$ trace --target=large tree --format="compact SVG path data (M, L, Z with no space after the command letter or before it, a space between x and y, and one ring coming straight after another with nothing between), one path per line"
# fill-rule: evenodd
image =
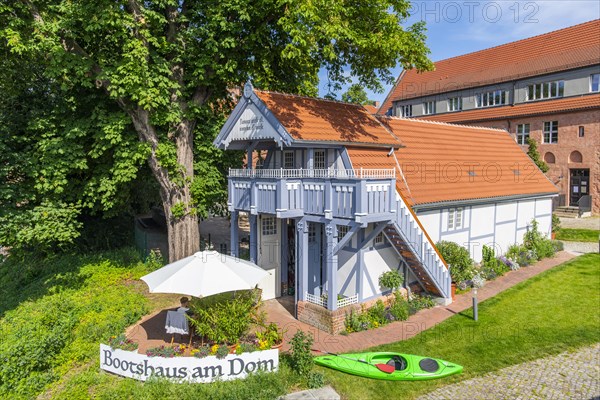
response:
M170 259L175 260L197 251L199 244L198 213L213 203L205 194L218 192L214 185L222 185L219 168L226 164L224 157L209 145L232 102L228 90L250 79L261 88L316 96L319 70L325 67L330 84L338 88L353 78L365 87L380 91L382 82L392 82L391 69L399 63L405 68L429 69L423 23L404 28L400 25L408 18L409 2L405 0L378 0L366 2L341 0L261 0L250 2L238 0L119 0L23 0L0 3L0 44L6 65L31 77L42 114L34 117L39 141L23 146L22 152L40 153L30 161L39 166L34 172L2 162L10 171L0 176L16 189L24 182L38 181L27 186L30 196L12 202L14 213L5 214L4 218L16 217L26 211L44 213L40 208L51 199L51 210L92 208L109 209L115 206L114 198L137 176L141 160L145 160L157 184L167 221ZM31 92L28 81L16 91L15 98ZM16 135L27 131L18 127L10 133L13 144L22 142ZM54 218L73 227L67 218L58 213ZM52 157L49 170L39 158ZM11 82L6 85L17 90L19 85ZM82 198L76 201L73 194L81 194Z

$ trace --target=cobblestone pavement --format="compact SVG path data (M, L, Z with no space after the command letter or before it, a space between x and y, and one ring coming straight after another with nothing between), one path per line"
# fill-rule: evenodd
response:
M475 400L482 399L575 399L596 399L600 394L600 343L592 346L583 348L573 353L567 352L502 369L481 377L446 386L418 398L423 400L454 399L458 400L463 399Z
M600 230L600 217L594 216L595 217L577 218L560 218L562 228L585 229Z
M580 242L562 241L564 246L564 250L573 253L577 255L587 253L599 252L599 246L600 246L598 242Z

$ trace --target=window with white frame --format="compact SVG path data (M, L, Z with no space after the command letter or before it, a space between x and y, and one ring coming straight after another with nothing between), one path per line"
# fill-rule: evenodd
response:
M480 108L485 107L495 106L508 104L509 100L509 92L505 90L496 90L491 92L480 93L476 94L476 107Z
M340 240L349 232L350 228L349 226L345 225L337 225L338 239L339 240Z
M381 232L374 238L374 243L375 245L379 244L383 244L384 242L384 234L385 233Z
M423 113L424 115L428 115L435 114L436 110L435 101L429 101L423 103Z
M447 228L448 230L452 230L461 229L463 226L463 213L464 209L461 207L457 208L450 208L448 212L448 223Z
M543 138L543 143L550 144L554 144L558 143L558 121L544 121Z
M452 98L448 98L448 111L458 111L462 110L462 98L460 97L456 97Z
M402 105L397 108L398 112L398 116L406 118L408 117L412 117L413 114L412 109L412 105Z
M520 145L526 145L529 138L530 132L530 124L518 124L517 127L516 135L517 143Z
M564 96L564 83L563 79L558 81L547 82L541 83L528 85L527 96L528 101L551 98L560 97Z
M600 74L592 74L590 77L590 91L593 92L599 92L600 90Z
M315 150L314 153L314 159L313 168L316 169L324 169L326 168L325 157L325 150Z
M294 151L284 151L283 155L284 159L283 166L286 169L294 169L295 167L295 155Z
M277 229L276 218L274 217L262 217L262 235L264 236L277 234Z

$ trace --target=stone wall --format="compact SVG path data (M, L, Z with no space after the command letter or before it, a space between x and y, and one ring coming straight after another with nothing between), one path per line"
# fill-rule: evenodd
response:
M304 301L298 301L297 306L297 316L299 321L306 323L328 333L337 334L345 330L345 321L346 315L353 311L359 311L362 309L368 309L375 305L378 300L382 300L387 307L395 296L391 295L386 295L380 297L374 298L366 301L360 304L354 304L332 311L318 305ZM406 289L400 289L405 298L407 294Z

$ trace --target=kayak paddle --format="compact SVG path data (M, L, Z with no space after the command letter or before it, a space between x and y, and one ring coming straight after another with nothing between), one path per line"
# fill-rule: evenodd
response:
M395 367L390 365L384 364L373 364L366 361L365 360L355 359L338 354L320 350L316 349L312 349L310 350L314 351L327 354L353 361L357 361L368 365L374 366L379 370L385 373L389 374L394 372L395 371Z

